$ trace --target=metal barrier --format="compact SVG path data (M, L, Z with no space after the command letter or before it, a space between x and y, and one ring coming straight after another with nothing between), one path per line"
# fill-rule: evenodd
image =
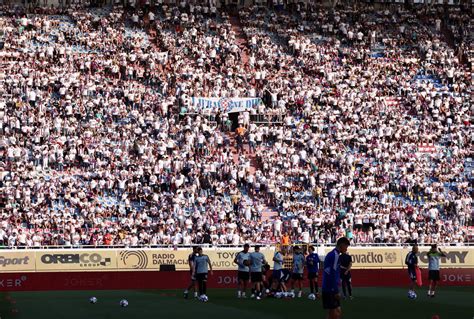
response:
M4 246L0 247L0 250L19 250L30 249L34 250L43 249L47 250L50 249L105 249L124 248L139 249L146 248L181 249L189 249L195 246L199 246L205 248L235 248L242 247L243 243L239 245L225 244L214 245L210 244L181 244L177 245L167 244L162 244L158 245L139 245L135 246L119 245L53 245L31 246ZM313 246L316 248L334 247L336 243L294 243L287 245L283 245L277 242L261 242L259 243L248 243L251 247L258 245L265 247L271 247L273 246L278 249L285 249L285 252L293 254L293 247L296 246L302 247L304 252L307 252L309 246ZM352 245L349 247L368 248L372 247L376 248L393 247L408 247L412 245L408 243L401 244L389 243L357 243ZM438 246L443 247L474 247L474 241L459 244L449 243L437 243ZM430 244L419 243L418 246L429 246Z

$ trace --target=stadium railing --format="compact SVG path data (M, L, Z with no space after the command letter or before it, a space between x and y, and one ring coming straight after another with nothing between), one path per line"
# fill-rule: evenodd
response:
M9 250L22 249L41 249L45 250L50 249L106 249L129 248L138 249L147 248L154 249L158 248L169 249L189 249L195 246L200 246L204 248L238 248L243 246L243 244L236 245L228 244L221 244L217 245L209 244L180 244L178 245L166 244L160 245L91 245L52 245L30 246L0 246L0 250L11 249ZM302 247L304 252L306 253L309 246L320 247L334 247L335 243L293 243L286 246L276 242L266 242L264 243L248 243L251 247L258 245L265 247L274 247L283 249L288 252L292 253L295 246ZM408 247L412 245L411 243L352 243L350 247ZM449 247L474 246L474 241L470 242L458 243L437 243L438 246L443 247ZM420 246L429 246L429 243L419 243Z

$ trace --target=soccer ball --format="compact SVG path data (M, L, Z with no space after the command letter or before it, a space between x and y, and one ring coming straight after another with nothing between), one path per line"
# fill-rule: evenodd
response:
M97 303L97 298L95 297L91 297L89 300L90 303L93 304Z
M119 303L121 307L127 307L129 304L127 300L125 299L120 300L120 303Z
M270 292L269 288L268 290L267 288L265 291L266 294L269 294Z
M316 300L316 295L312 293L308 295L308 299L311 300Z
M408 298L413 300L417 298L417 294L413 291L409 291L408 294Z
M205 295L203 295L199 297L199 300L203 302L207 302L208 301L208 297Z

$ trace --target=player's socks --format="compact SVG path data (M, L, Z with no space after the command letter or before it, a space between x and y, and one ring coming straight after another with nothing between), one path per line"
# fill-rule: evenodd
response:
M298 294L298 298L301 298L302 296L302 290L300 290Z
M240 290L237 292L237 297L240 298L241 298L242 294Z
M310 282L310 291L313 295L314 291L314 284L311 280Z
M198 296L198 292L194 292L194 297L197 298Z
M205 294L204 289L204 283L205 282L201 281L199 283L199 296L201 296Z
M241 296L244 300L246 297L247 299L246 294L244 291Z

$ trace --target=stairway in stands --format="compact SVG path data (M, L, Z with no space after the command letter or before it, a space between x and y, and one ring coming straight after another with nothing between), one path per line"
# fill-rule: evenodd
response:
M239 17L235 15L231 15L230 18L231 29L235 34L235 42L240 49L241 61L244 67L248 64L249 56L249 48L246 36L242 28L241 22ZM255 154L250 152L248 144L244 144L244 155L250 162L250 168L249 170L250 174L255 174L258 165ZM265 205L262 213L262 217L263 221L267 221L272 219L276 216L278 216L278 212L273 208ZM234 162L239 165L239 156L236 148L235 133L231 132L226 136L228 136L234 157Z
M235 42L238 46L240 48L241 54L241 58L242 64L246 65L247 64L249 59L248 50L247 39L242 27L239 16L230 16L230 22L232 31L235 33Z
M250 152L248 144L245 144L244 147L244 154L243 152L244 157L250 161L249 173L255 175L256 170L258 169L258 165L255 154ZM239 155L237 151L236 144L235 136L236 134L232 132L228 133L227 134L233 155L234 163L237 165L241 164L239 159ZM264 222L272 219L279 215L276 209L267 205L264 205L262 213L262 218ZM252 197L246 194L245 194L243 195L247 197Z

